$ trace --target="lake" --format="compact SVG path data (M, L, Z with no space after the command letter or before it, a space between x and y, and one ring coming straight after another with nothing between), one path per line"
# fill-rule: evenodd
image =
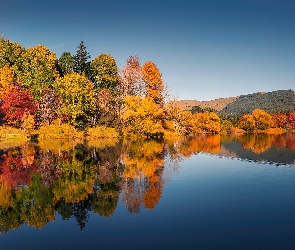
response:
M258 134L235 136L203 136L165 140L120 140L112 139L83 142L61 141L43 141L21 145L17 143L0 143L0 249L190 249L295 249L295 134L274 135Z

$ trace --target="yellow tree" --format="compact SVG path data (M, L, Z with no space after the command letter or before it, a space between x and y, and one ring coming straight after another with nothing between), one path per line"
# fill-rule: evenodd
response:
M2 100L6 97L9 92L11 92L14 86L13 83L14 77L14 73L12 67L8 66L10 65L6 65L0 69L0 100Z
M6 65L12 66L19 60L21 56L25 51L24 47L17 43L14 43L9 40L5 39L2 37L0 37L0 68L4 67Z
M125 136L134 135L144 135L148 137L161 136L163 135L164 131L162 124L162 122L164 111L163 109L159 107L151 97L147 97L143 98L136 96L127 96L124 100L126 109L122 116L123 129L122 129Z
M196 123L197 127L206 132L213 133L219 133L221 129L220 122L220 118L216 113L212 112L209 113L205 112L203 113L195 113L194 116L196 120Z
M263 130L267 129L271 126L272 120L272 116L265 111L260 109L256 109L252 111L252 114L255 121L255 128L259 130Z
M86 124L92 116L95 110L96 106L96 100L94 92L94 88L92 82L90 82L86 76L74 73L70 73L63 77L57 78L53 85L54 89L59 95L63 100L63 105L60 109L60 112L71 117L71 123L76 126L82 126Z
M155 103L161 107L165 106L164 105L164 98L163 94L164 88L163 83L162 76L156 65L152 62L146 62L143 66L142 68L144 81L145 81L146 91L147 96L151 97L155 102Z
M255 120L252 114L247 114L243 115L240 119L239 124L239 128L240 128L246 131L253 131L255 128Z
M35 99L38 100L41 98L41 93L43 88L47 86L51 86L54 82L55 78L59 76L57 68L57 63L56 54L52 52L43 45L39 45L32 48L29 48L26 52L22 54L20 59L16 62L15 70L17 77L18 81L24 86L30 89L33 94Z

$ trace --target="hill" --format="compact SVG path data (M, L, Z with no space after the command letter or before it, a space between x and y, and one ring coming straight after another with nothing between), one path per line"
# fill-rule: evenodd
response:
M264 110L269 113L274 113L278 111L285 112L289 112L295 109L295 95L293 90L279 90L277 91L262 93L261 92L252 94L239 96L234 102L230 103L220 111L226 113L234 113L238 114L247 113L251 113L255 109L259 108Z
M295 94L293 90L276 90L278 91L266 92L261 92L245 95L235 97L221 98L209 101L185 100L179 101L179 105L182 110L186 110L191 111L194 106L198 106L203 109L206 108L211 108L224 113L230 113L237 114L250 113L257 108L262 109L269 113L274 113L278 111L287 112L295 110Z
M230 97L226 98L219 98L214 100L208 101L187 100L181 100L179 101L179 105L183 111L184 110L191 111L194 106L198 106L204 109L205 108L212 108L218 111L222 110L224 108L229 104L235 101L238 97Z

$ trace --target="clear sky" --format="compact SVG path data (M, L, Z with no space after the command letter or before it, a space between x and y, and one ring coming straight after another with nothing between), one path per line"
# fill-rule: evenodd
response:
M84 41L92 59L102 53L109 53L116 59L119 69L124 64L129 56L137 54L142 64L146 61L153 61L158 67L162 74L164 81L168 84L174 95L181 99L209 100L221 97L225 97L284 89L295 89L295 0L151 0L147 1L139 0L1 0L0 7L0 32L4 32L5 38L21 44L27 48L40 44L44 45L57 54L58 59L65 50L75 55L79 42Z

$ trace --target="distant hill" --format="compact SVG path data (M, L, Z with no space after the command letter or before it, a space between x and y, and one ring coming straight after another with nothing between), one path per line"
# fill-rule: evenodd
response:
M238 114L247 113L251 113L255 109L259 108L264 110L269 113L274 113L278 111L285 112L289 112L295 109L295 95L293 90L280 90L276 91L263 93L256 93L247 95L243 95L238 98L233 102L227 105L220 111L227 113L234 113Z
M179 105L182 110L186 110L190 111L194 106L198 106L203 109L206 108L212 108L218 111L225 113L232 113L237 114L250 113L257 108L262 109L269 113L274 113L278 111L285 112L289 112L295 109L295 94L293 90L276 90L278 91L266 92L261 92L245 95L235 97L221 98L209 101L185 100L179 101Z
M222 110L224 108L229 104L235 101L238 97L230 97L226 98L221 98L209 101L205 101L189 100L181 100L179 101L179 105L183 111L184 110L191 111L193 106L198 106L204 109L205 108L212 108L218 111Z

